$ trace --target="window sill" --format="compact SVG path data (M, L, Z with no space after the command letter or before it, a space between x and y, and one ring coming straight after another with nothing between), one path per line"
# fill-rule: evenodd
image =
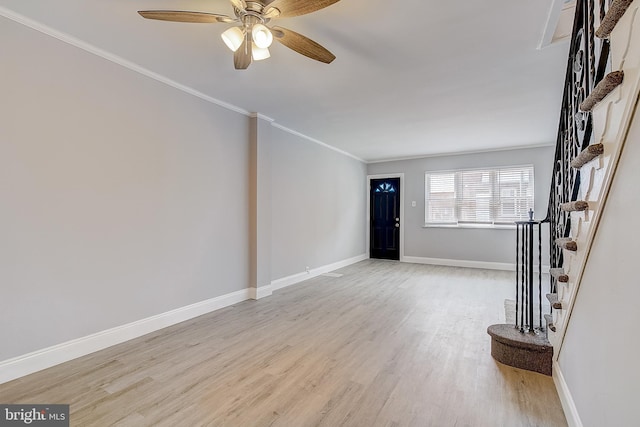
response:
M517 225L505 224L501 224L497 225L491 224L492 225L470 224L426 224L421 228L436 228L459 229L478 229L501 230L499 229L508 230L515 230Z

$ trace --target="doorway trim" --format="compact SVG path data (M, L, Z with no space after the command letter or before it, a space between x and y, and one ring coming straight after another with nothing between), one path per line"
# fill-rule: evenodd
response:
M405 231L404 216L404 198L405 190L404 173L392 173L388 174L383 174L367 175L366 198L366 216L365 220L366 228L366 254L367 258L370 258L370 230L371 226L370 222L371 208L370 204L371 180L375 179L396 178L400 178L400 232L399 230L400 238L400 257L399 262L404 262Z

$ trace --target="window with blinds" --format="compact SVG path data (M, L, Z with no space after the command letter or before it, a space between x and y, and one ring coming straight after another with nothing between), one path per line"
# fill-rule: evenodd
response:
M532 165L496 168L427 172L425 176L425 225L440 225L473 224L482 225L511 224L516 221L528 219L528 211L534 207L534 173Z

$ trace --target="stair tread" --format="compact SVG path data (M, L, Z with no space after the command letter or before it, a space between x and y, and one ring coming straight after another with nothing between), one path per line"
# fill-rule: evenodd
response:
M540 333L522 332L512 324L500 324L498 325L492 325L487 328L487 332L491 337L491 354L495 360L507 365L548 375L552 374L553 347L544 333Z
M587 163L604 153L604 144L600 143L590 145L579 154L571 163L571 167L578 169Z
M557 238L556 240L556 243L560 244L573 241L574 240L570 237L565 237L561 238Z
M563 268L551 268L550 271L550 275L556 279L557 281L565 283L568 282L569 276L565 273Z
M577 249L577 243L574 241L569 237L565 238L559 238L554 241L557 245L562 247L570 251L576 251Z
M495 324L497 325L492 325L487 328L487 333L491 336L495 338L500 342L508 344L515 347L538 351L552 351L552 346L543 334L537 334L526 332L520 332L520 329L511 324Z
M562 303L558 298L558 297L557 293L549 293L551 294L546 294L546 297L549 302L554 309L562 309Z
M602 39L608 38L613 30L620 19L624 14L632 2L634 0L621 0L617 1L613 1L607 13L595 33L595 36Z
M595 105L601 101L618 86L624 81L624 72L621 70L611 72L604 77L596 86L586 99L580 104L579 108L584 112L591 111Z
M579 201L574 201L566 203L561 204L560 206L562 210L567 212L580 211L584 211L588 209L589 209L589 204L587 201L577 200Z
M554 332L556 332L556 327L553 322L553 316L550 314L545 314L544 317L546 321L547 327L549 329Z

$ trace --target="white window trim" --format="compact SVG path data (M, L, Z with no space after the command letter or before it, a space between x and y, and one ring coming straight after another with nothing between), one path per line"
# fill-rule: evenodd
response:
M444 223L440 224L432 223L425 223L421 228L441 228L464 229L501 229L508 230L515 229L516 227L515 223L513 224L500 223L496 224L485 224L463 223Z
M533 171L533 175L534 205L535 203L535 166L532 164L521 164L517 165L490 166L482 167L435 170L424 171L423 178L424 210L423 214L425 222L422 228L434 228L457 229L474 229L511 230L516 228L515 221L513 224L507 223L482 223L460 222L450 222L432 223L426 222L426 210L428 205L427 198L426 178L427 174L449 173L453 173L465 171L486 170L491 170L532 167Z

